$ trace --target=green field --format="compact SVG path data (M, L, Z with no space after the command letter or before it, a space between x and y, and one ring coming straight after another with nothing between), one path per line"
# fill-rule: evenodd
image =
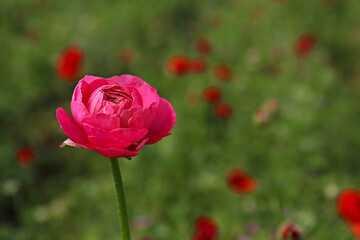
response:
M131 161L120 159L132 225L133 240L150 237L156 240L192 240L196 218L204 215L212 218L218 225L220 240L236 240L245 235L254 240L281 239L272 237L282 223L291 221L300 228L304 240L353 240L350 230L335 212L337 192L349 187L360 189L360 5L358 0L234 0L214 1L169 0L103 1L0 0L0 240L120 240L120 231L109 161L95 152L67 147L60 149L59 145L66 137L56 120L55 111L60 105L69 111L72 92L77 82L65 82L56 74L55 65L59 54L68 46L75 44L84 50L83 70L78 80L86 74L108 78L115 75L128 74L139 76L158 90L159 95L169 100L176 111L177 121L170 136L155 144L143 147ZM212 45L212 51L204 57L207 62L207 71L199 74L173 75L167 68L168 59L177 55L198 58L193 42L200 38L206 38ZM253 193L236 194L226 184L226 173L234 167L239 167L256 179L257 187ZM232 106L232 114L224 121L214 115L212 105L203 100L203 90L210 85L218 86L223 91L223 101ZM312 31L317 40L312 50L306 56L298 57L294 54L294 44L300 35ZM257 124L254 115L268 98L276 98L280 103L280 109L262 124ZM228 83L214 78L213 66L224 63L232 69L233 77ZM35 152L34 162L27 165L17 163L15 155L21 147L31 147ZM122 49L133 49L136 57L128 64L118 58ZM252 236L246 226L251 221L259 222L260 230Z

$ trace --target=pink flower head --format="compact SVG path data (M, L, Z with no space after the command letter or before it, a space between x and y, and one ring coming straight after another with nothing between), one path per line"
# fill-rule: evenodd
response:
M60 145L62 146L66 145L93 150L106 157L132 157L138 155L137 151L145 144L153 144L157 142L168 135L176 120L175 111L169 102L163 98L159 97L157 91L144 81L137 77L129 75L121 75L105 79L100 77L90 76L86 76L81 79L75 88L72 98L71 105L71 111L74 119L62 108L57 108L56 115L61 127L65 133L69 138Z

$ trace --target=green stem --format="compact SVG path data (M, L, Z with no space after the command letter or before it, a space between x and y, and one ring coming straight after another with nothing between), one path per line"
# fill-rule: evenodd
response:
M110 164L112 172L115 189L116 196L117 200L118 211L120 220L121 238L123 240L131 240L130 233L130 229L128 220L127 209L126 201L125 196L120 168L117 158L110 158Z

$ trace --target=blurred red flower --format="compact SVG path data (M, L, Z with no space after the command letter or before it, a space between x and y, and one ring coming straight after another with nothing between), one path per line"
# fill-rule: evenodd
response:
M300 230L294 225L290 223L284 223L280 228L280 234L282 239L285 240L289 240L287 239L294 240L300 240L301 238Z
M307 55L311 52L315 45L317 41L317 40L316 36L312 33L310 31L299 36L296 40L294 44L294 54L298 57L303 57Z
M229 118L231 116L232 112L232 108L229 104L222 102L215 104L214 112L215 116L220 119L225 120Z
M84 56L82 48L76 45L72 45L63 50L61 54L59 56L56 63L56 71L59 77L66 82L71 82L78 79L79 78L82 71L83 60Z
M136 53L134 49L128 47L120 50L119 57L120 61L125 64L130 64L134 62L136 55Z
M27 165L32 163L34 161L35 157L35 153L33 149L28 147L22 147L24 148L20 148L16 153L16 161L21 164Z
M256 183L255 179L250 176L241 169L239 168L233 168L228 172L227 177L227 183L228 185L234 192L239 193L249 193L253 192L256 188Z
M172 57L167 61L167 68L169 72L175 75L180 75L188 73L190 69L190 60L187 56L183 56L180 55Z
M193 240L216 240L218 237L218 232L217 225L214 220L210 218L205 216L200 216L202 217L197 218L195 225L195 231L194 235Z
M194 47L197 52L201 54L206 54L210 53L212 49L212 45L211 44L207 39L203 38L200 38L196 40L194 44Z
M227 66L223 64L219 64L214 67L214 74L216 78L222 81L223 81L227 82L231 80L233 74L231 69Z
M205 60L201 59L193 59L195 60L190 60L190 65L189 67L191 72L194 73L202 73L206 70L207 66L207 64Z
M337 212L350 226L355 236L356 237L360 238L360 191L358 191L354 189L345 189L339 194L337 202Z
M214 103L220 100L222 96L222 92L220 88L215 86L209 86L205 88L203 92L203 97L206 102L210 103Z

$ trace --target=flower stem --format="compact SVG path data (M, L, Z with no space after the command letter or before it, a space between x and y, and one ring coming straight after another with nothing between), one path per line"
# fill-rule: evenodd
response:
M129 223L128 221L127 208L124 190L123 186L121 173L119 164L117 158L110 158L110 165L112 172L115 189L116 196L117 200L118 211L120 220L121 238L123 240L131 240L130 233Z

